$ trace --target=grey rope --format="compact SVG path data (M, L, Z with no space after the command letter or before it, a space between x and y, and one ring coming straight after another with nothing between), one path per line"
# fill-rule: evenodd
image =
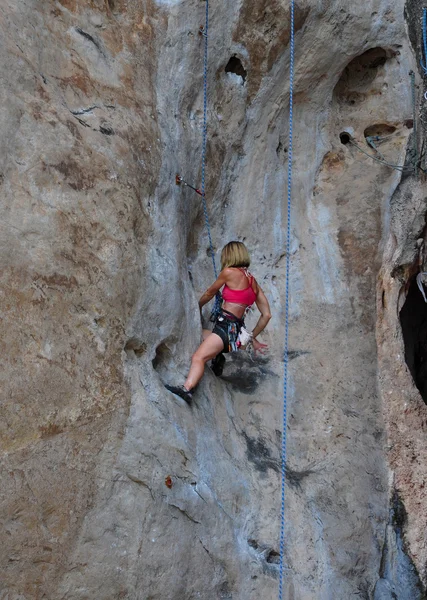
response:
M411 91L413 107L413 155L414 165L417 166L418 164L418 154L417 125L416 102L415 76L414 71L410 71L411 83Z

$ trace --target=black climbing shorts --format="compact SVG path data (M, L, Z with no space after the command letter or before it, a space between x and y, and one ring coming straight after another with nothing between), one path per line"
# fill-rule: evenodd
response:
M224 344L224 350L221 352L227 353L231 351L237 350L237 340L241 329L245 322L234 315L222 309L215 322L212 333L216 334L220 337Z

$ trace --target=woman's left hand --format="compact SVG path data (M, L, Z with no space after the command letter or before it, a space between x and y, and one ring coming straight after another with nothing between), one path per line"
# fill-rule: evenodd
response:
M264 355L268 350L268 345L260 342L257 339L253 339L252 342L253 348L256 354L258 352L262 355Z

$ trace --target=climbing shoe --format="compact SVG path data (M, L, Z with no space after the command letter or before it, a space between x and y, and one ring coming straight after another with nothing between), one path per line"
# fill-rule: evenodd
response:
M191 405L192 401L192 393L183 386L173 386L165 385L166 389L167 389L174 394L178 396L187 402L188 405Z
M224 354L220 353L212 360L211 367L212 370L216 376L220 376L222 375L225 363L226 360Z

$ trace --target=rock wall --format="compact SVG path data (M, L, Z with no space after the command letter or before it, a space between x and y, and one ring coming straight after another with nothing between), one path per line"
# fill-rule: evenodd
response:
M423 360L426 337L424 323L425 304L416 280L417 273L427 270L424 244L426 211L425 178L426 167L425 146L427 135L426 123L425 78L420 64L426 60L422 49L422 2L412 1L406 3L405 12L409 36L416 58L414 68L419 76L415 90L415 127L408 150L409 162L418 166L415 172L408 171L402 177L390 201L388 226L384 233L384 248L377 288L377 336L379 352L379 375L387 432L387 451L391 472L391 484L396 502L401 503L398 512L399 529L404 535L404 547L409 552L425 586L427 561L425 529L427 510L424 488L425 484L425 451L427 414Z
M288 140L289 5L281 0L211 4L209 79L208 204L216 250L232 238L244 239L251 251L254 273L270 300L274 316L264 337L272 348L268 359L254 359L245 353L230 357L220 380L207 368L192 410L165 390L163 383L182 382L202 332L196 301L213 277L199 196L174 184L175 173L199 184L203 103L203 40L198 34L206 5L198 0L60 0L50 2L5 0L0 10L1 95L0 138L2 410L1 429L1 600L155 600L272 599L277 597L282 393L287 144ZM295 151L292 228L290 378L286 539L286 600L321 600L359 598L414 600L425 598L426 571L424 478L425 405L404 361L404 339L399 318L404 286L420 263L414 241L424 235L423 174L413 171L414 125L410 70L418 70L422 5L416 0L405 5L382 0L344 5L336 0L300 0L296 6ZM407 167L393 170L383 161ZM417 97L423 88L416 74ZM416 136L421 151L422 126Z

